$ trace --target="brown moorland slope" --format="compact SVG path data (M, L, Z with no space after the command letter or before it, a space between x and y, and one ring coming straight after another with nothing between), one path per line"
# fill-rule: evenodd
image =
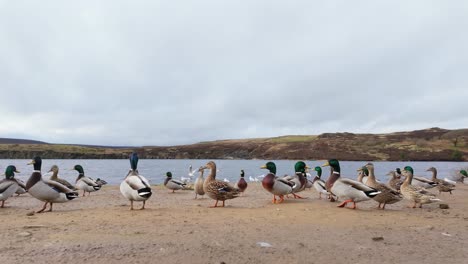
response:
M433 160L444 161L468 161L468 129L451 130L439 128L430 128L430 129L382 134L327 133L316 135L297 135L268 138L211 141L187 145L167 146L121 147L123 148L74 145L48 144L0 144L0 158L30 158L35 155L40 155L44 158L75 159L114 159L127 158L131 152L137 151L141 158L158 159L322 159L333 157L342 160L378 160L397 161L402 160L425 161Z

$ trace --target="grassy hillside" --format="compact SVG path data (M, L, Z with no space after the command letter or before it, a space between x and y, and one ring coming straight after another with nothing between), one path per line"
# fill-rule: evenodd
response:
M461 161L468 160L468 129L450 130L435 128L422 130L382 134L325 133L317 136L296 135L268 138L233 140L224 140L177 146L163 147L148 146L136 148L119 148L67 145L43 144L0 144L0 158L31 158L35 155L40 155L45 158L91 158L95 159L120 158L127 158L132 151L137 151L141 158L171 159L296 159L314 160L333 157L343 160L387 160L392 161L405 160L426 161L424 160Z

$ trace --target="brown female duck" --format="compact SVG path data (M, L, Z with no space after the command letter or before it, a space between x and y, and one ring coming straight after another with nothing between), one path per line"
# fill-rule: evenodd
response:
M206 195L216 201L215 205L211 208L217 207L218 201L222 201L222 207L226 206L225 205L225 200L233 199L239 196L239 189L235 188L227 183L223 181L216 180L216 165L213 161L209 161L202 169L210 169L211 171L209 175L205 180L203 185L203 189Z

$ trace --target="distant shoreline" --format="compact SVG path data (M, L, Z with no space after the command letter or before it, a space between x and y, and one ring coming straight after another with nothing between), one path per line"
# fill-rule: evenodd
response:
M51 144L37 141L8 139L0 139L0 159L29 159L37 155L47 159L127 159L130 153L137 151L141 159L200 159L241 160L319 160L333 157L340 160L357 161L367 160L372 161L468 161L468 129L451 130L438 128L429 129L383 134L325 133L320 135L297 135L269 138L222 140L175 146L114 147L68 144Z

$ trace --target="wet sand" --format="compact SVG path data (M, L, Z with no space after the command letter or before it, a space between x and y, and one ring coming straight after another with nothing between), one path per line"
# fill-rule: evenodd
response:
M451 209L439 209L439 204L424 205L423 209L406 208L407 201L388 206L385 211L375 209L378 203L372 201L359 203L357 210L337 208L337 203L319 200L315 190L307 190L302 194L309 199L300 200L288 199L282 204L276 205L271 203L271 196L258 184L250 183L245 196L226 201L226 208L207 208L215 203L209 198L194 200L193 191L179 191L173 194L163 187L154 185L154 194L147 203L147 210L130 211L128 201L121 195L117 186L106 186L99 191L65 204L54 204L54 212L28 216L29 212L42 208L42 203L27 194L7 200L7 208L0 209L0 263L61 263L69 261L75 263L304 263L468 263L468 185L459 185L453 195L444 193L440 197ZM261 247L258 242L267 242L272 247ZM137 209L141 203L135 203Z

